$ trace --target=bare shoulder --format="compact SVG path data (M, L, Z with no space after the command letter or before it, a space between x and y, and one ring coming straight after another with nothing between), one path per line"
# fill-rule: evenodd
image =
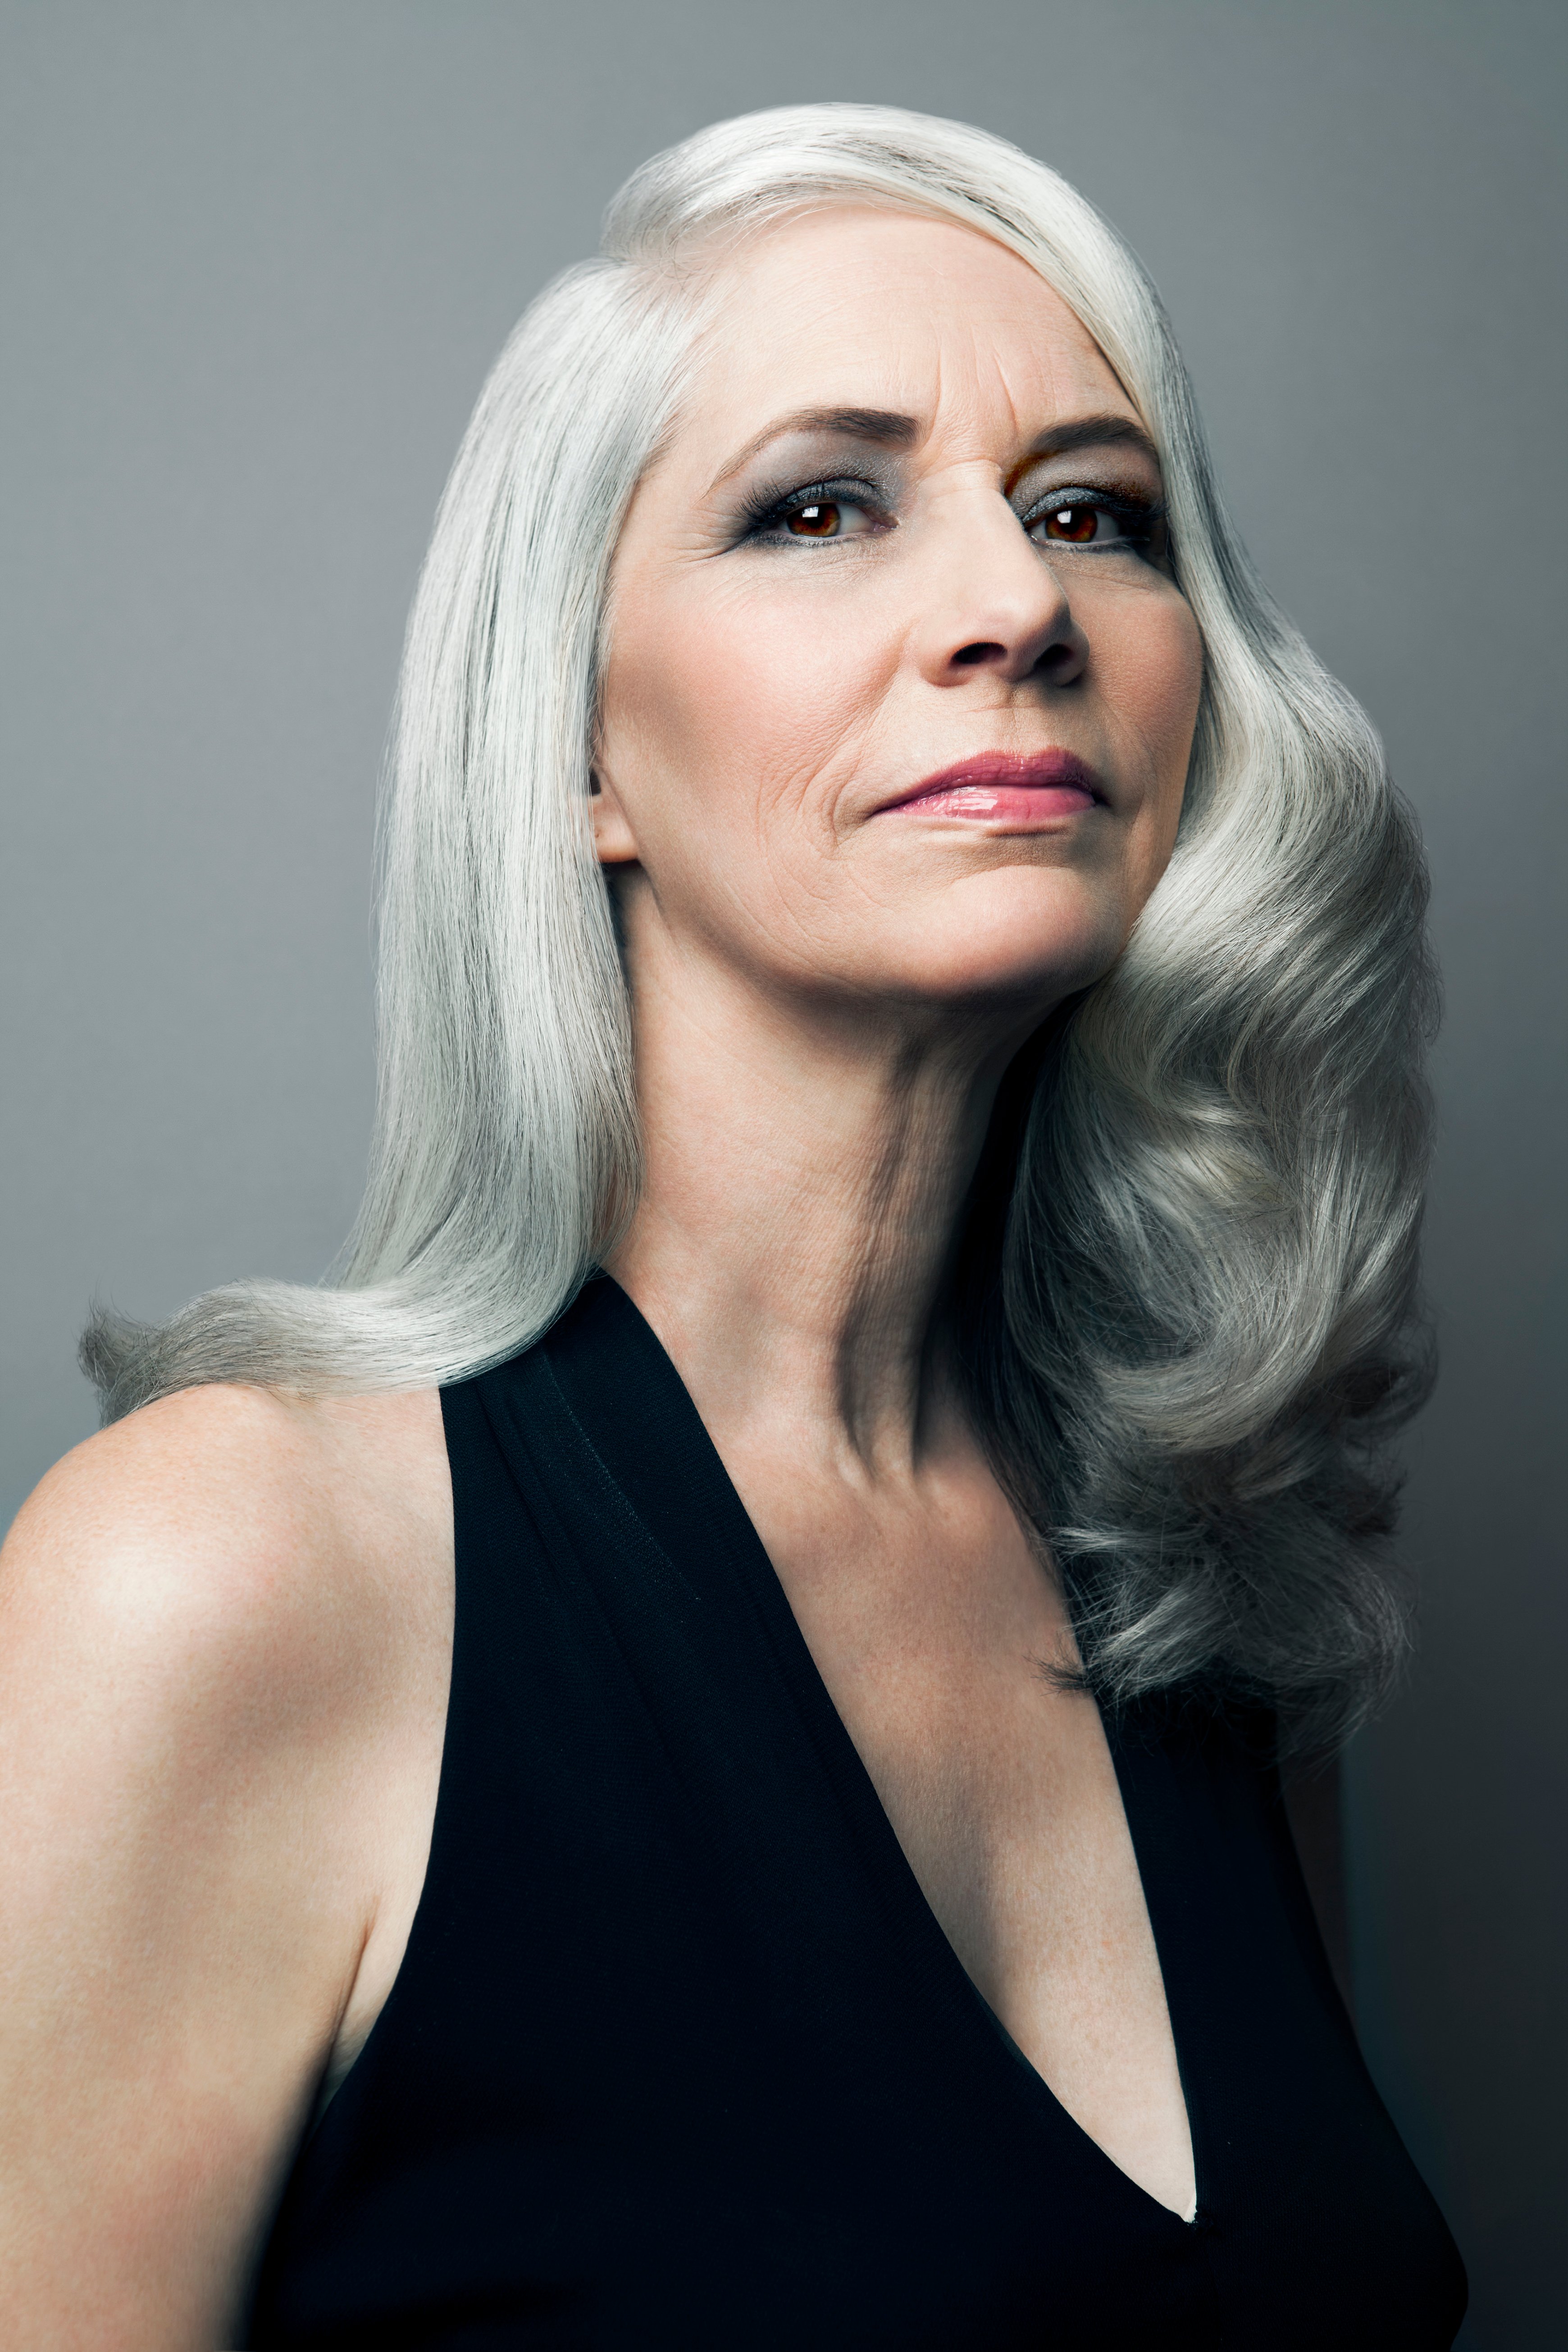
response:
M7 1614L68 1616L84 1636L96 1618L119 1643L231 1648L237 1665L247 1651L276 1671L293 1640L316 1644L326 1633L346 1653L374 1641L383 1612L417 1610L422 1585L438 1586L450 1552L450 1503L438 1398L434 1391L367 1397L310 1399L234 1384L184 1391L149 1405L79 1445L48 1473L20 1512L0 1556L0 1606Z
M195 2347L217 2336L252 2233L345 2023L391 1979L423 1870L440 1753L451 1625L451 1511L436 1394L321 1402L216 1386L151 1405L79 1447L41 1482L0 1552L0 2180L26 2185L0 2205L0 2294L28 2341Z
M434 1392L325 1401L226 1384L184 1391L144 1408L79 1446L50 1472L21 1511L0 1555L0 1780L60 1812L111 1809L128 1832L139 1825L179 1848L188 1820L211 1821L226 1798L239 1864L250 1874L292 1869L289 1843L353 1830L356 1843L331 1864L331 1905L350 1935L382 1906L386 1874L400 1872L385 1797L409 1769L423 1779L444 1717L452 1610L450 1500L438 1400Z
M167 1856L187 1851L186 1824L227 1819L235 1867L254 1885L297 1870L300 1840L313 1845L345 1937L379 1908L400 1832L386 1798L408 1771L425 1781L444 1715L452 1612L450 1502L438 1399L433 1392L321 1401L237 1386L211 1386L162 1399L88 1441L57 1465L23 1507L0 1555L0 1776L23 1808L40 1803L57 1837L67 1815L117 1820L121 1833L161 1838Z

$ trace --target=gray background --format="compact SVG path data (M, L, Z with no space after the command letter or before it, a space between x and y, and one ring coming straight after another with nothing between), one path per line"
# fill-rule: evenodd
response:
M1563 104L1568 9L1512 0L1299 5L1229 0L258 0L0 5L5 519L3 604L4 1445L0 1500L8 1508L92 1420L71 1346L94 1286L147 1315L246 1270L312 1277L333 1252L355 1202L371 1105L367 887L373 797L405 609L437 492L484 368L542 279L593 247L604 199L644 155L716 116L794 99L875 98L972 119L1043 153L1107 211L1152 267L1194 369L1231 504L1275 591L1380 724L1431 843L1449 1010L1439 1069L1444 1122L1429 1255L1447 1371L1414 1449L1408 1533L1427 1589L1421 1658L1402 1698L1351 1759L1350 1813L1358 2000L1370 2062L1460 2237L1475 2285L1466 2344L1516 2352L1568 2343L1565 2189L1563 1581L1548 1442L1562 1423L1563 995L1564 412Z

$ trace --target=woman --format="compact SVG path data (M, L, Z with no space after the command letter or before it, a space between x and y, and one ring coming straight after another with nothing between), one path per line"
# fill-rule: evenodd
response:
M411 627L385 854L382 1121L366 1207L335 1286L217 1292L156 1333L99 1324L86 1344L112 1424L47 1480L12 1537L5 1574L7 2298L20 2342L386 2346L1447 2346L1464 2306L1458 2257L1358 2062L1288 1846L1272 1752L1338 1737L1384 1684L1402 1641L1378 1442L1422 1390L1412 1307L1427 1008L1419 856L1365 722L1261 597L1213 499L1186 383L1152 293L1111 233L1044 167L961 125L826 106L721 125L645 168L611 207L605 260L567 275L527 316L486 389L443 507Z

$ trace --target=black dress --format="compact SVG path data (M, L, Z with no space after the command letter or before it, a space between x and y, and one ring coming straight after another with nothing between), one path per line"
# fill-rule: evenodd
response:
M1193 2134L1200 2205L1189 2225L1135 2186L1075 2124L1006 2036L944 1939L812 1660L769 1562L670 1360L622 1291L600 1278L539 1346L443 1393L456 1508L457 1643L428 1876L400 1973L363 2052L295 2162L257 2273L253 2347L580 2352L1442 2352L1460 2324L1466 2287L1457 2250L1364 2071L1312 1922L1273 1775L1240 1728L1135 1713L1107 1726L1162 1967Z

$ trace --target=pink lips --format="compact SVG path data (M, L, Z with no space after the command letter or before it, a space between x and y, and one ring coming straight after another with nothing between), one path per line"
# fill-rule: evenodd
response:
M1105 795L1094 771L1071 753L1055 749L1037 755L991 753L966 760L925 780L909 793L885 804L882 813L922 816L955 817L1002 824L1013 830L1052 824L1104 803Z

